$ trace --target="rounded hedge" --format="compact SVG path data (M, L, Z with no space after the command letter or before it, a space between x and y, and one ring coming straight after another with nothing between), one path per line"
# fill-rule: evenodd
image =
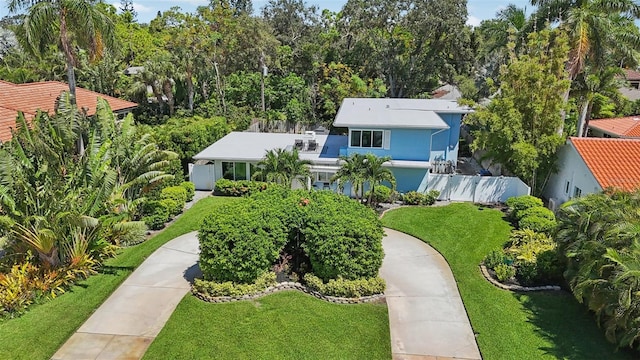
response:
M273 212L267 203L248 199L222 206L217 209L216 213L206 217L201 226L198 235L200 246L200 267L206 280L214 280L219 282L230 281L238 283L253 283L263 273L268 271L279 255L287 240L287 227L277 212Z
M309 209L304 227L302 231L305 241L304 247L309 257L313 273L325 281L341 277L348 280L376 277L381 266L383 257L382 243L383 231L381 223L373 210L345 196L329 192L311 192L308 205Z
M186 201L192 201L195 194L195 184L191 182L187 181L183 181L185 182L180 183L180 186L184 188L187 196Z
M542 200L536 197L528 195L524 195L522 196L512 197L508 199L505 203L509 208L510 215L513 219L518 220L522 217L521 212L530 208L537 207L543 207L543 203Z
M180 186L173 186L162 189L160 196L161 200L173 200L175 203L174 207L169 209L172 215L177 215L181 213L187 200L187 191L184 187Z
M222 207L205 219L199 231L200 249L200 266L206 280L252 283L261 273L269 270L283 251L294 256L293 264L308 264L299 268L302 273L311 272L325 281L341 278L348 280L377 277L383 258L382 242L383 232L381 223L373 210L345 196L326 191L293 191L278 187L261 192Z

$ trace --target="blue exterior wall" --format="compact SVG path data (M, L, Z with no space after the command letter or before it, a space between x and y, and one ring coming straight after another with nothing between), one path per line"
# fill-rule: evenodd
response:
M440 130L434 129L401 129L367 128L364 130L390 130L391 138L389 144L389 149L377 148L369 148L351 147L349 142L347 148L342 148L339 154L348 156L354 153L361 153L363 154L372 153L379 157L388 156L395 160L425 161L446 160L457 161L461 118L461 114L439 114L449 127L449 129Z
M350 155L354 153L359 153L363 154L372 153L379 157L386 156L390 156L396 160L404 160L429 161L429 152L431 137L431 130L427 129L380 129L368 128L365 130L390 130L391 137L389 149L375 148L369 148L351 147L350 142L345 155Z
M424 177L427 173L428 169L404 168L391 168L392 171L396 179L396 190L401 193L405 193L411 191L417 191Z
M440 114L440 115L450 128L439 132L436 130L434 131L433 140L429 161L446 160L457 161L459 144L459 139L461 119L461 114Z

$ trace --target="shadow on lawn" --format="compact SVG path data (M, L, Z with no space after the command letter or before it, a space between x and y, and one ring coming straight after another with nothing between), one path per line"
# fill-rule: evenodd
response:
M556 292L533 293L527 294L514 294L527 312L527 321L534 325L538 333L553 345L541 349L550 356L563 359L640 359L640 353L625 349L616 351L615 346L606 340L603 330L598 327L592 314L569 293L564 291Z
M115 266L103 265L98 271L99 274L112 275L117 275L121 273L122 272L132 272L136 268L132 266Z

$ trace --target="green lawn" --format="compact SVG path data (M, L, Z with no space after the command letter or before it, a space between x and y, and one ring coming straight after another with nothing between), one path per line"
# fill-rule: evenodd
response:
M118 286L147 257L166 242L180 235L196 230L203 218L221 204L236 200L236 198L209 197L200 201L178 219L168 228L142 244L124 250L115 258L107 261L100 274L91 277L71 289L65 294L56 299L34 307L22 317L0 322L0 359L49 359L57 350L91 314Z
M597 326L593 318L569 293L561 292L518 294L501 290L488 283L481 275L478 265L489 251L502 245L508 238L510 226L502 217L501 212L464 203L440 207L417 207L401 208L387 213L383 219L384 225L420 238L438 250L447 260L455 277L479 344L484 359L532 359L549 358L572 359L629 359L637 356L615 351L615 347L606 341L603 333Z
M391 359L387 306L382 304L338 305L319 300L300 292L288 291L267 296L258 300L219 304L206 303L189 294L184 298L146 354L144 359L341 359Z

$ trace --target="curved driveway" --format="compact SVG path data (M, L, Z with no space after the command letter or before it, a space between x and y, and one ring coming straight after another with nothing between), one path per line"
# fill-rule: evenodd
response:
M440 254L422 241L406 234L390 229L385 229L386 236L383 240L385 255L380 273L387 283L386 298L389 313L392 355L394 360L405 359L436 359L445 358L482 359L471 326L454 278L448 264Z

